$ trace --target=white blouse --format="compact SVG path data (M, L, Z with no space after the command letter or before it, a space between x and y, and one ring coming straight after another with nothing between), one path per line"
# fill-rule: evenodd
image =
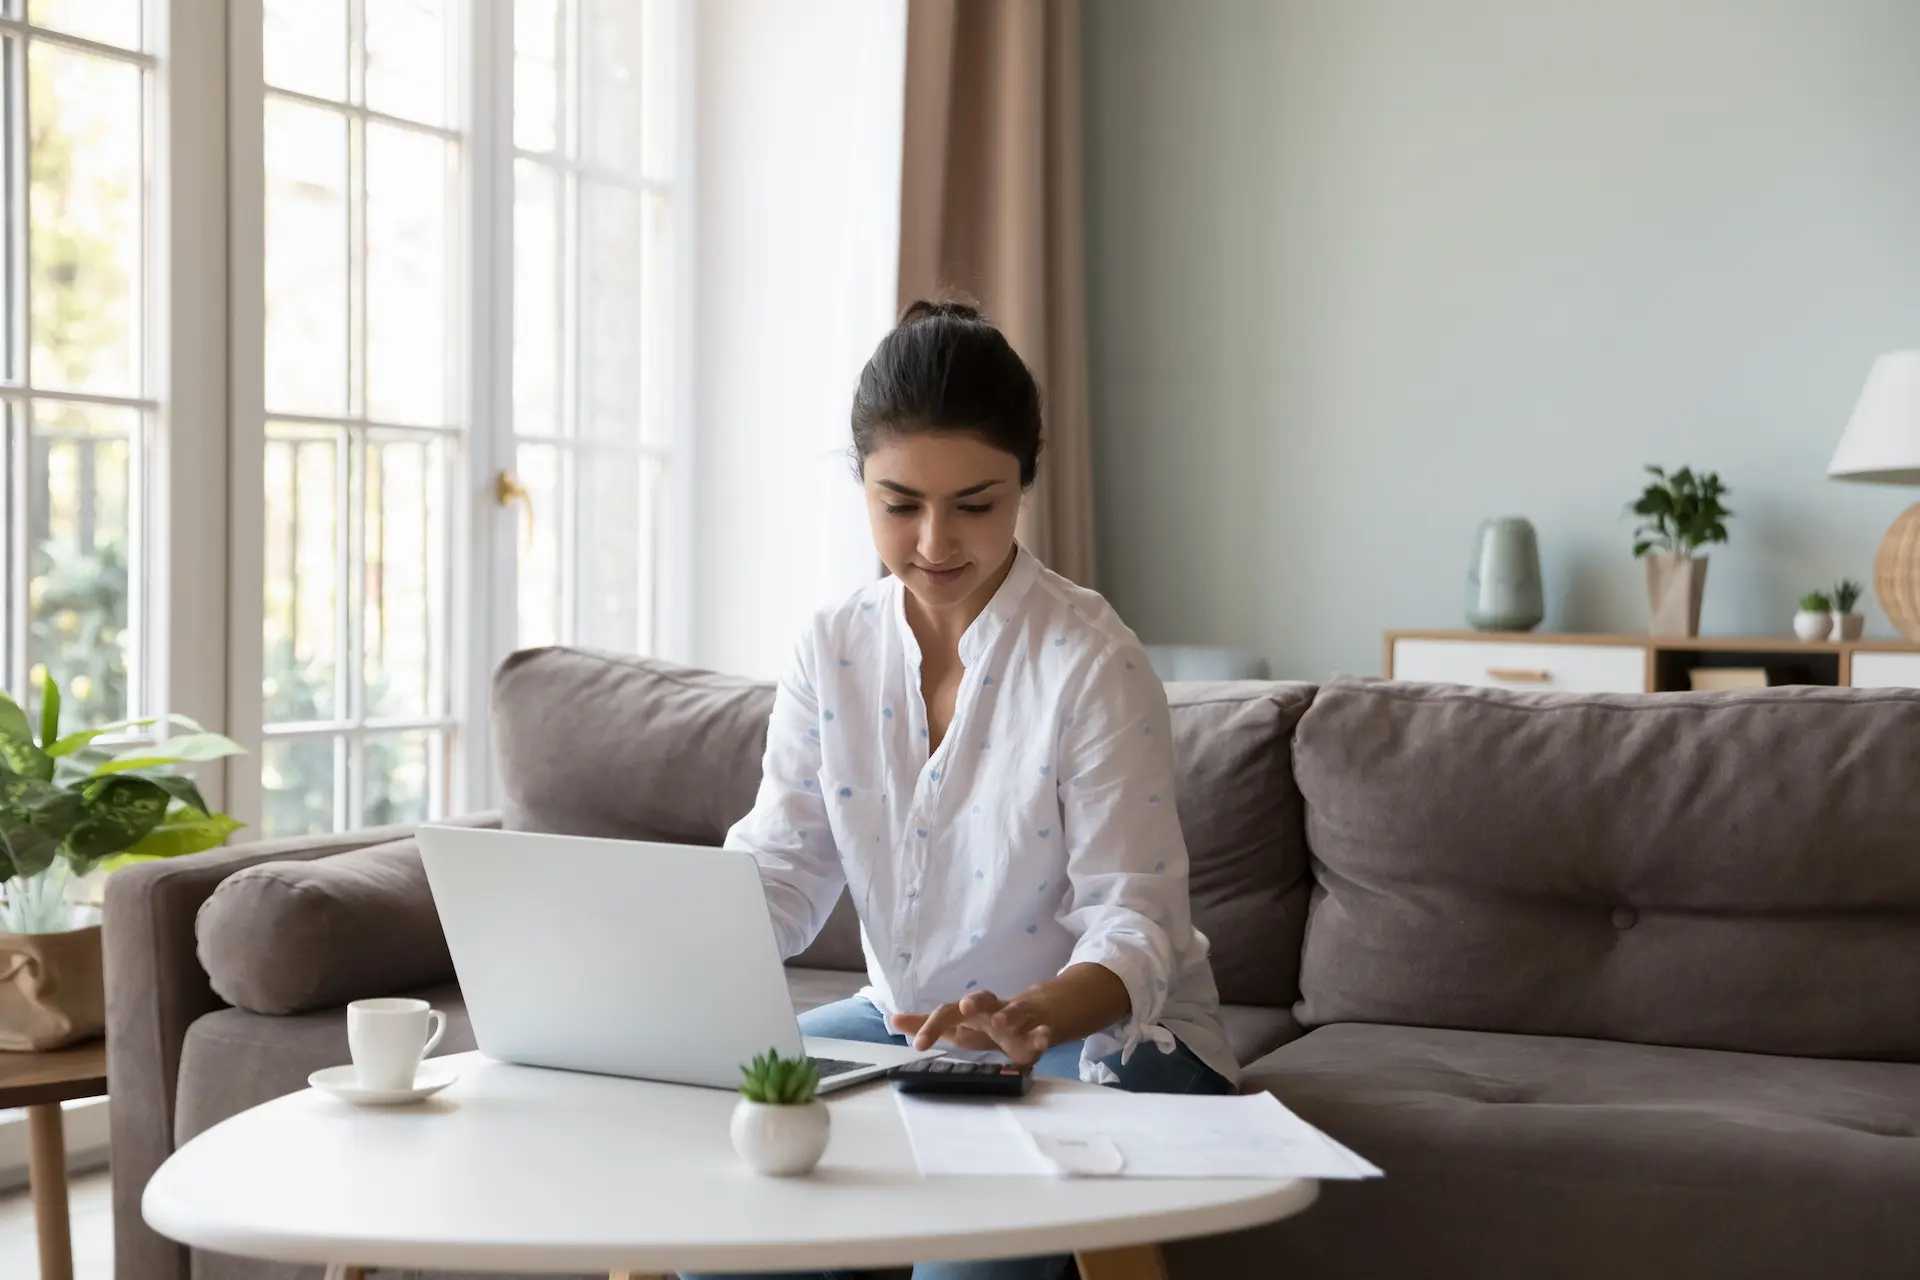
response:
M1207 941L1191 924L1186 851L1176 813L1170 719L1165 693L1136 638L1101 597L1052 573L1022 548L1004 583L959 642L964 672L948 732L931 757L918 647L904 614L904 588L888 577L814 618L777 690L756 805L728 834L726 845L755 853L783 956L800 953L820 931L845 884L859 913L869 981L863 993L884 1014L927 1011L979 988L1009 998L1079 962L1101 963L1123 980L1132 1004L1129 1018L1087 1038L1080 1071L1086 1081L1110 1078L1098 1060L1149 1039L1170 1050L1175 1036L1230 1082L1239 1072L1221 1029Z

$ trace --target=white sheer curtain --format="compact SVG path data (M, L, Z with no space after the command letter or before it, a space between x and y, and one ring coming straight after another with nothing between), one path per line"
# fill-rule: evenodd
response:
M808 613L847 594L880 572L847 462L848 412L858 370L895 317L907 0L706 0L698 12L695 186L697 331L693 661L702 666L760 676L778 673Z

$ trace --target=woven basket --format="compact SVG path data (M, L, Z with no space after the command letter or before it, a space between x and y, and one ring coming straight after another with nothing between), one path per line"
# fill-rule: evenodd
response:
M1904 638L1920 644L1920 504L1915 504L1900 515L1886 533L1878 549L1874 569L1874 587L1877 599L1890 620Z

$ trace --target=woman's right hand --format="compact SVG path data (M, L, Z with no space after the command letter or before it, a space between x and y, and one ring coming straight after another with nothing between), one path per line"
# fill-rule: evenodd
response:
M913 1048L924 1052L943 1039L959 1048L978 1051L998 1050L1018 1065L1031 1065L1055 1042L1041 1000L1025 995L1003 1002L991 992L976 991L955 1002L944 1003L931 1014L895 1014L891 1020L895 1032L913 1037Z

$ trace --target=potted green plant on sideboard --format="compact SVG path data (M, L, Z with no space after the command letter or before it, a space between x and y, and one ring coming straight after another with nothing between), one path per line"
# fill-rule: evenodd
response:
M1634 555L1645 560L1651 614L1650 635L1696 636L1709 561L1698 552L1705 546L1728 541L1725 521L1733 514L1721 501L1730 493L1716 473L1683 467L1669 474L1664 468L1649 464L1645 470L1653 477L1629 511L1642 519L1635 531Z
M1864 591L1863 584L1856 580L1844 578L1834 585L1831 592L1832 614L1831 639L1838 641L1854 641L1860 638L1864 630L1864 616L1855 609Z
M1829 596L1822 592L1810 592L1801 597L1798 610L1793 621L1793 627L1796 637L1803 641L1813 642L1827 640L1834 626L1833 602Z
M198 852L221 845L240 824L209 808L193 780L179 768L236 754L239 746L181 716L128 720L60 736L61 695L50 675L44 681L37 737L20 702L0 692L0 1050L39 1052L98 1035L105 1025L100 933L93 909L73 901L73 887L82 876L134 862ZM185 732L161 741L109 749L96 743L113 732L158 723L162 718Z

